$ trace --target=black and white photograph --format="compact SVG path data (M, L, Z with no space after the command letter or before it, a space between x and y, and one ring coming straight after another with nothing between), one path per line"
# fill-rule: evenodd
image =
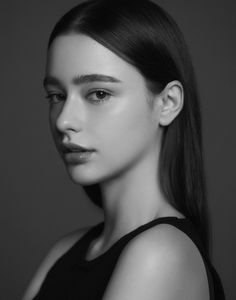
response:
M1 271L0 298L7 300L236 300L235 284L236 222L235 214L236 124L235 76L236 72L236 29L235 14L236 4L233 0L217 1L130 0L74 0L24 1L2 0L1 5L1 46L3 95L1 109L2 152L1 159Z

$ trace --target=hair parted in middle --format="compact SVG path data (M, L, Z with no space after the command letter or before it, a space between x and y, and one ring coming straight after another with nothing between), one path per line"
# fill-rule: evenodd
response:
M158 172L160 185L162 191L168 201L194 223L202 238L205 249L209 255L209 220L202 149L202 135L200 106L193 66L187 45L180 29L171 16L160 6L148 0L90 0L79 4L66 13L55 26L49 38L48 49L56 37L74 33L87 35L109 49L136 68L144 77L148 88L153 93L160 93L170 81L177 80L182 84L184 91L184 105L178 116L167 126L163 126L163 132ZM98 206L102 206L99 182L83 187L90 199Z

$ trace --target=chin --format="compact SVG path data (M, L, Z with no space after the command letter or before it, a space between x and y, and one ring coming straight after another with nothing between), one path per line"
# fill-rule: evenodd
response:
M84 170L82 165L67 165L66 167L68 175L73 182L73 183L86 186L99 183L102 180L98 177L97 177L95 173L90 171L87 170L89 169L84 168Z

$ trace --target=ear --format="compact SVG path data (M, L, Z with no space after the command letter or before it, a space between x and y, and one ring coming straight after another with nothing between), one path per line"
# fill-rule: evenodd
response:
M160 125L165 126L169 125L180 112L183 106L184 102L184 92L182 84L178 81L176 80L168 83L166 86L158 96L159 100L159 110L160 108L159 117L159 121Z

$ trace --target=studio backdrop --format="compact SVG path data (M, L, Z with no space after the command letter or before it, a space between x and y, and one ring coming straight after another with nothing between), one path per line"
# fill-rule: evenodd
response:
M79 2L74 0L51 0L47 1L31 0L18 1L3 0L0 5L1 41L1 107L0 111L1 131L1 181L0 197L1 201L0 218L1 243L0 294L1 299L14 300L21 299L23 293L39 264L55 241L63 235L77 228L98 223L103 219L102 211L87 199L81 187L71 181L53 143L48 122L48 105L42 85L44 75L46 58L46 48L49 35L56 21L67 11ZM235 280L235 255L236 251L235 236L236 221L235 214L236 207L235 140L236 120L235 80L236 66L235 61L236 45L235 18L236 2L232 0L219 1L215 0L177 0L155 0L174 17L184 34L193 59L202 106L204 154L208 186L209 204L213 235L213 262L222 279L227 300L236 299Z

